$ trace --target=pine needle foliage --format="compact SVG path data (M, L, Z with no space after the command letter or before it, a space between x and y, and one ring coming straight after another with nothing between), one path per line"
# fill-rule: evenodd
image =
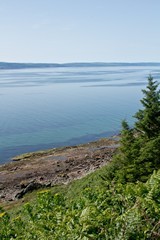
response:
M152 76L150 75L148 78L148 82L147 89L142 90L144 97L141 101L142 104L144 108L136 113L134 117L137 119L135 126L136 130L149 139L158 136L160 133L160 90L158 90L158 83L155 81L154 81Z
M160 90L158 90L158 83L153 80L152 76L148 76L148 84L146 89L142 90L144 94L144 97L141 101L143 109L138 111L135 115L136 119L135 126L131 129L126 121L122 121L122 127L120 145L119 152L114 159L110 165L106 174L108 178L112 181L119 181L124 183L129 182L143 181L145 182L152 173L160 168Z

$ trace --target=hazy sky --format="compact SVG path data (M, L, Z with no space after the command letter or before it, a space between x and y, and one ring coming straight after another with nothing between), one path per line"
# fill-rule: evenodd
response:
M96 61L113 62L160 61L160 0L0 0L0 61L25 62L89 62Z

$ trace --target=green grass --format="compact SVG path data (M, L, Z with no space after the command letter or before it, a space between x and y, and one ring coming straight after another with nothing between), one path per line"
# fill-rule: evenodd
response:
M41 240L66 240L70 239L99 240L107 239L111 240L150 239L159 239L160 229L160 203L159 199L160 193L160 171L153 173L147 183L128 183L124 184L107 182L102 179L106 171L106 167L90 174L82 179L73 182L67 185L57 186L50 189L45 189L26 195L24 201L30 200L27 202L23 202L23 206L19 205L15 210L10 210L10 214L1 209L0 218L0 239L19 239L30 240L34 239Z

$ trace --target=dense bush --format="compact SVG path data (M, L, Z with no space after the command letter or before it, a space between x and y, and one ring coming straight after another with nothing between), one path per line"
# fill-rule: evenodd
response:
M62 240L75 239L108 239L115 240L120 239L124 240L131 239L160 239L160 172L160 171L154 173L146 183L137 182L136 184L130 183L124 185L117 183L111 185L108 181L105 186L93 189L89 188L86 188L82 191L78 201L73 199L69 201L62 194L52 194L51 191L43 191L38 194L36 204L25 204L22 211L13 218L10 218L8 214L4 212L1 212L0 217L0 239L39 239L43 240L48 239Z

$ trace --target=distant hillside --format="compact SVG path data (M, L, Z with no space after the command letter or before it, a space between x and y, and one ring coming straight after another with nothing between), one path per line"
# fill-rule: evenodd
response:
M46 63L48 64L42 63L16 63L4 62L0 62L0 69L18 69L33 68L43 68L54 67L58 67L61 65L59 64L50 64Z
M156 66L160 66L160 63L152 62L128 63L112 63L98 62L84 63L86 62L78 63L65 63L61 64L55 63L18 63L4 62L0 62L0 69L18 69L35 68L46 68L63 67L96 67L96 66L100 67L123 66Z

